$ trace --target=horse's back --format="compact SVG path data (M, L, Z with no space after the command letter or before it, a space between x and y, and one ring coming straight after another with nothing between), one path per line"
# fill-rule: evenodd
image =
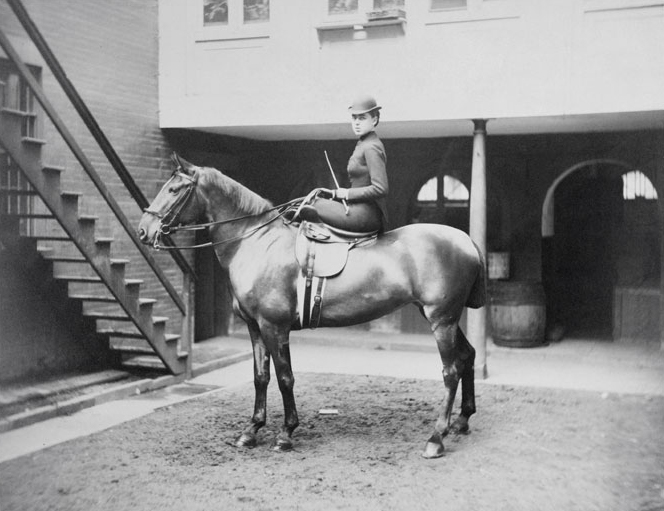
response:
M435 289L437 284L452 289L466 290L469 294L465 305L472 308L478 308L484 305L486 300L486 281L484 257L478 247L466 233L450 226L438 224L412 224L383 233L377 240L376 249L385 253L394 252L400 259L402 263L409 267L416 285L423 289Z

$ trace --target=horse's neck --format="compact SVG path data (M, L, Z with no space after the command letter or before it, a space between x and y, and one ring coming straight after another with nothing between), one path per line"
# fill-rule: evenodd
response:
M223 265L227 267L241 245L252 245L256 240L264 237L267 227L258 228L277 213L272 211L269 202L240 184L219 173L209 171L199 183L205 205L208 221L220 223L210 228L210 232L218 256ZM250 233L256 229L256 234Z
M206 214L210 220L220 222L243 217L251 217L258 219L262 213L267 212L271 206L269 202L242 185L213 169L204 169L199 178L199 189L202 193L206 206Z

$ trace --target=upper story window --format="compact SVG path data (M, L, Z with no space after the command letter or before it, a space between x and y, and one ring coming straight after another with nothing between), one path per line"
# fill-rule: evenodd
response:
M368 20L393 19L405 18L405 0L326 0L326 9L324 18L329 22L341 22L348 21L360 23L364 23Z
M430 11L453 9L470 9L477 10L482 8L484 4L497 4L501 2L505 3L505 0L430 0Z
M202 13L197 14L201 20L200 26L203 30L199 39L205 40L214 39L234 39L258 37L266 37L270 18L270 0L202 0Z
M518 2L521 0L429 0L429 10L431 23L440 23L489 19L498 19L518 17Z

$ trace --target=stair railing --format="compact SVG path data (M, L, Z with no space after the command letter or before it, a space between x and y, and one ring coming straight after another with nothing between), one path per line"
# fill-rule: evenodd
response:
M6 0L10 6L49 67L85 124L125 186L140 208L144 209L149 206L149 202L127 169L119 156L74 86L69 79L58 60L20 0ZM188 273L191 277L196 274L179 250L169 250L169 252L183 272ZM169 238L166 243L172 244Z
M132 241L141 253L146 261L168 293L171 298L183 314L187 314L187 308L184 302L172 284L145 245L141 243L133 227L91 163L78 144L73 136L57 113L45 94L43 90L11 44L5 34L0 29L0 45L16 67L19 73L33 93L74 155L90 178Z

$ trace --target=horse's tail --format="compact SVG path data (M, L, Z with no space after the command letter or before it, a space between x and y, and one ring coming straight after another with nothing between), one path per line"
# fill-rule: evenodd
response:
M478 254L479 260L479 270L466 303L466 306L472 308L480 308L486 304L487 292L487 286L486 263L484 255L478 246L473 242Z

